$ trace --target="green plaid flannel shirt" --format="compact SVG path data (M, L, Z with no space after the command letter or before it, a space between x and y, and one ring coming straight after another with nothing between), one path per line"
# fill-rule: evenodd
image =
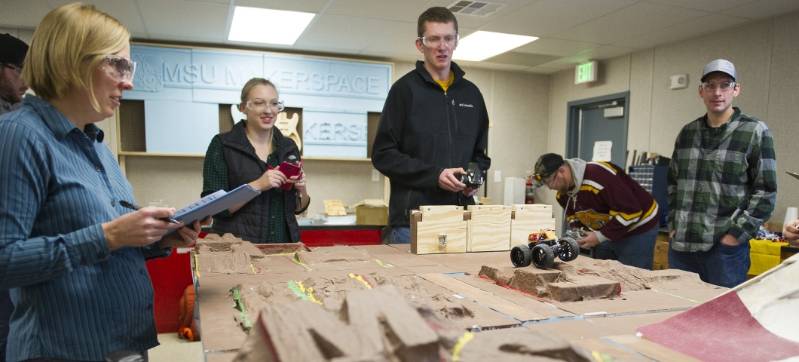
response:
M676 233L672 240L672 249L686 252L707 251L726 234L734 236L741 242L747 242L771 215L775 206L777 189L775 152L772 135L764 122L741 113L736 106L730 121L718 128L709 127L704 116L686 125L681 131L677 138L670 166L668 181L669 207L669 228Z

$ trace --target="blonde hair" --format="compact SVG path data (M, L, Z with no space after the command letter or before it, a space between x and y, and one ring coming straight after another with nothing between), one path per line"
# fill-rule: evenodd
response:
M29 51L23 65L23 79L37 95L47 100L63 98L71 91L78 89L88 89L92 106L96 111L100 109L93 87L93 78L94 70L101 65L107 55L117 53L129 45L130 33L118 20L107 14L98 10L94 6L80 3L71 3L57 8L48 13L37 27L32 38Z
M241 105L246 104L249 94L253 88L259 85L270 86L277 92L277 88L271 81L264 78L254 77L256 78L252 78L246 82L242 89L240 99L241 97Z

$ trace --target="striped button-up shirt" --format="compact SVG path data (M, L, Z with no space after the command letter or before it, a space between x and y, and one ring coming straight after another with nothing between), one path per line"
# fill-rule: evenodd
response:
M110 253L101 225L129 211L120 206L119 200L133 201L132 189L122 174L112 154L102 142L102 132L90 123L82 132L48 102L29 94L20 109L0 117L0 245L0 289L9 289L14 308L11 319L7 359L14 361L35 358L52 358L74 360L103 360L108 353L119 350L143 351L157 345L152 306L153 290L145 265L145 258L164 253L158 248L123 248Z
M772 135L765 123L742 113L736 107L730 121L716 128L708 127L706 115L684 126L677 138L669 172L669 226L675 233L671 244L673 249L686 252L707 251L726 234L734 236L741 242L747 242L774 211L777 190L775 153Z

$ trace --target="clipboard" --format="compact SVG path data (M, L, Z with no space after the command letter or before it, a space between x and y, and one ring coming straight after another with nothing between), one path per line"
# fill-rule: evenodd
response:
M797 179L799 179L799 173L791 171L786 171L787 174Z
M181 209L177 210L173 218L178 221L182 222L186 225L189 225L195 221L204 219L209 216L212 216L223 211L250 201L262 192L253 188L249 184L244 184L228 192L224 190L220 190L208 195Z

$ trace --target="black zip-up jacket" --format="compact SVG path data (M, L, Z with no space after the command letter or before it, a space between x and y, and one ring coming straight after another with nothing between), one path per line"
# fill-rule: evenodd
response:
M417 61L416 68L395 82L390 90L383 109L380 122L373 146L372 161L374 167L389 178L391 182L389 213L390 226L400 227L409 225L409 210L416 209L421 205L464 205L473 203L471 198L439 188L437 179L444 168L462 167L466 169L469 162L476 162L484 173L490 166L490 159L487 155L488 116L484 100L478 88L471 82L463 78L465 72L453 62L450 69L454 72L454 80L446 92L431 78L422 61Z
M284 198L284 210L275 210L270 207L272 192L263 192L245 205L232 215L226 212L215 215L212 230L217 234L231 233L240 238L256 243L266 243L264 236L268 233L269 223L269 212L283 212L290 240L283 240L279 242L296 242L300 240L299 229L295 214L305 210L296 211L297 205L297 190L293 188L288 191L282 191L278 194ZM222 144L228 179L228 190L232 190L239 186L253 181L267 171L267 165L264 161L259 159L253 147L247 138L244 121L239 121L230 132L218 134ZM300 159L299 151L294 141L282 135L277 127L273 127L273 143L276 148L278 164L288 159L291 154ZM203 197L217 190L204 190Z

